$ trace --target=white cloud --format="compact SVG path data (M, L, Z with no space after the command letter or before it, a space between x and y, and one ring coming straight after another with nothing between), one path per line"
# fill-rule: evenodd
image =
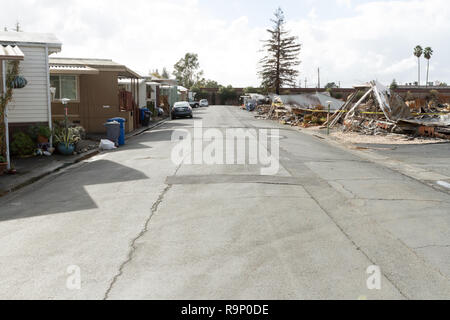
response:
M204 12L199 1L131 0L127 1L109 0L18 0L3 2L0 17L1 24L12 26L18 19L26 31L55 33L63 42L63 56L111 58L142 73L147 73L149 69L166 67L171 68L187 52L199 53L200 62L206 77L217 80L221 83L237 86L258 85L257 66L260 57L261 41L267 37L266 28L252 26L245 14L232 21L216 18ZM432 46L435 51L432 61L431 80L449 80L450 65L446 59L450 54L448 39L450 28L450 6L447 0L375 1L359 5L351 1L336 0L337 4L351 9L352 15L345 17L323 19L314 8L301 19L292 19L287 22L293 35L298 35L303 46L301 57L301 79L307 77L310 84L317 82L316 70L320 65L322 72L322 82L341 81L344 86L376 78L388 84L395 77L400 83L415 81L417 74L416 65L412 55L412 49L415 45ZM295 13L291 12L287 15L292 18Z
M352 1L350 0L336 0L336 3L340 6L346 6L347 8L351 8L352 6Z
M230 22L211 18L201 12L198 1L192 0L181 1L147 0L120 1L116 0L67 0L63 1L43 0L23 0L3 3L0 13L0 21L12 27L18 19L25 31L55 33L63 43L63 50L58 56L105 58L111 58L146 75L150 69L167 67L172 70L174 64L188 52L199 53L200 62L207 78L216 79L223 83L243 86L255 82L257 52L260 48L260 40L264 35L264 29L251 28L245 16Z
M300 36L303 46L301 72L312 82L317 83L316 69L320 66L324 78L321 82L332 81L340 81L347 86L372 79L377 79L385 83L389 83L395 78L402 83L415 81L417 77L417 62L412 55L412 51L415 45L431 46L435 49L435 54L431 62L434 67L430 75L431 80L440 79L444 80L449 77L447 57L450 53L450 45L447 39L450 28L450 6L447 0L428 0L426 1L379 1L356 6L354 16L322 21L310 19L289 22L289 27ZM423 74L427 70L422 68Z

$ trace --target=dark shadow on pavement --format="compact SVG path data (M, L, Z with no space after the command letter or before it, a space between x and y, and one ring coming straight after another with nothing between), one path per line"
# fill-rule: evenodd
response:
M129 181L143 180L149 178L141 172L108 160L99 160L87 163L80 167L69 171L58 176L53 180L34 188L27 193L25 188L19 200L12 198L10 201L8 197L0 200L0 222L4 221L34 217L54 214L93 209L97 208L96 204L83 187L88 186L108 184ZM109 188L105 186L105 192L111 192L110 195L115 195Z

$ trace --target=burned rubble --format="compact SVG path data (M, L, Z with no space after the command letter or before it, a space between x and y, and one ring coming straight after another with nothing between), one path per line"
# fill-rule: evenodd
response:
M412 137L419 136L446 139L450 139L450 105L440 103L433 99L427 103L407 102L398 94L376 81L372 81L366 84L354 87L355 91L349 96L346 102L338 100L324 94L288 96L272 96L272 105L260 105L256 107L257 118L276 120L283 124L294 126L305 127L317 126L333 128L340 128L345 132L355 132L366 135L377 135L404 134Z

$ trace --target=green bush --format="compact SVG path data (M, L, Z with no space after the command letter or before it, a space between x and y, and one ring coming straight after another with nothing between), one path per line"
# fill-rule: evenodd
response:
M52 133L49 127L44 125L33 125L35 126L31 126L28 131L29 136L34 140L37 140L38 136L40 136L44 137L48 139L51 137Z
M333 93L332 97L334 97L336 99L343 99L343 94L338 92L339 93Z
M39 126L38 131L38 135L39 135L46 138L50 138L52 133L51 132L50 128L47 126Z
M35 144L30 136L26 134L23 132L19 132L14 135L13 140L11 144L11 151L13 155L17 155L22 157L32 155L35 150Z
M6 158L2 156L0 156L0 163L5 163L6 162Z

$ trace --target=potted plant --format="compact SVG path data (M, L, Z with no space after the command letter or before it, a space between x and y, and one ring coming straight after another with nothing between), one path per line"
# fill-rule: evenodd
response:
M7 163L5 158L4 157L0 155L0 177L4 173L7 167Z
M73 154L75 149L75 145L80 139L76 132L71 128L66 128L68 129L64 129L60 130L54 135L55 141L57 144L57 148L60 153L64 155L71 155Z
M51 131L49 127L47 126L39 126L37 134L37 142L40 144L48 143L51 136Z
M29 129L29 135L39 144L45 144L49 142L49 138L51 137L51 131L49 127L44 125L41 125L37 126L31 126Z

